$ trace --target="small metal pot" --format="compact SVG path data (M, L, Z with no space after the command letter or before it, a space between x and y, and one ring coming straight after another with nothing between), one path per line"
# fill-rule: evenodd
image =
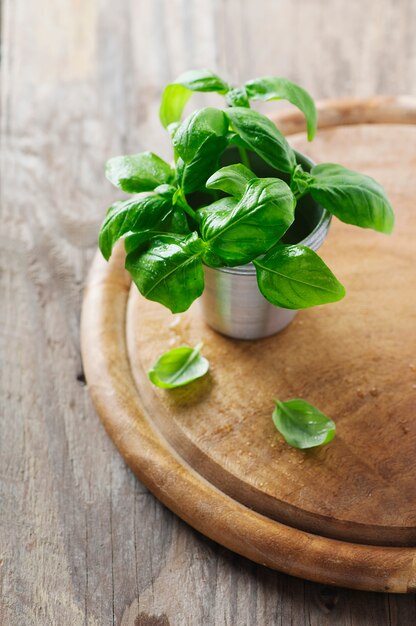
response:
M215 330L229 337L248 340L258 339L270 336L282 330L293 320L298 311L274 306L265 299L259 290L257 283L255 267L251 263L244 266L216 269L204 266L205 288L199 301L205 322ZM309 197L305 197L303 204L301 199L297 207L295 222L282 240L286 243L298 243L317 251L324 241L329 230L331 215ZM297 160L308 170L315 164L306 157L296 152ZM305 226L299 227L306 215L309 220L309 233L300 238L298 233L305 230Z

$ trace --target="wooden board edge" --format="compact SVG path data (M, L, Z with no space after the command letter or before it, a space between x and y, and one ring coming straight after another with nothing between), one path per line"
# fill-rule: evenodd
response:
M403 96L375 96L371 98L348 98L333 100L325 100L317 103L318 121L318 129L323 129L340 126L359 124L416 124L416 96ZM296 109L291 108L270 114L270 118L286 136L306 131L305 117L302 112Z

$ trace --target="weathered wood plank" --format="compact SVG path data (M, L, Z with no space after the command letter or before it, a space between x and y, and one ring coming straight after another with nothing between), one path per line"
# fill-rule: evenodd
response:
M318 98L379 93L415 93L416 47L416 9L411 0L368 0L364 11L362 2L300 0L296 2L231 0L126 0L116 3L104 0L2 0L1 231L2 304L0 308L1 376L0 493L1 592L0 622L8 626L61 624L105 626L112 624L236 624L415 624L416 610L414 597L392 597L339 590L331 591L257 567L200 537L153 499L124 466L95 416L82 376L78 337L81 294L104 208L114 196L102 176L103 163L112 154L151 148L168 157L167 137L157 122L156 108L163 83L191 65L214 67L236 81L267 73L283 74L301 82Z

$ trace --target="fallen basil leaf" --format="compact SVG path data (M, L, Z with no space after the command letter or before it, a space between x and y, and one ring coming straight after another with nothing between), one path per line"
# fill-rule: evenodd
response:
M174 348L163 354L157 361L148 373L149 379L155 386L166 389L170 389L180 387L186 385L203 376L208 372L209 367L209 363L207 359L199 354L203 344L201 341L195 348L185 347Z
M105 173L108 180L117 187L128 193L137 193L154 190L159 185L172 182L174 176L174 172L168 163L163 160L152 152L145 152L137 154L113 157L107 161Z
M304 246L294 245L276 245L263 257L254 261L259 289L265 298L275 306L291 309L301 309L341 300L345 295L345 289L320 257L312 250Z
M312 178L309 184L309 190L313 198L342 221L365 228L370 228L388 234L392 232L394 225L394 215L393 210L383 189L375 180L368 176L348 169L340 165L328 163L324 163L313 167L310 173Z
M236 133L240 136L247 145L267 163L273 167L283 172L292 172L296 166L296 158L294 152L283 135L277 128L270 119L258 112L251 109L240 107L231 107L225 111Z
M276 405L272 416L273 422L276 428L283 436L287 443L296 448L305 449L327 444L335 437L336 425L333 421L312 405L306 401L301 399L293 399L285 402L276 400Z
M131 252L127 255L125 264L141 294L147 299L158 302L169 308L174 314L187 310L194 300L202 294L204 287L204 274L201 258L203 243L195 232L190 235L163 235L150 240L148 249L144 253L141 249Z
M317 124L317 113L315 104L312 98L307 91L293 82L284 78L269 76L265 76L248 82L244 85L247 95L250 100L260 100L265 101L277 99L285 99L294 105L304 113L307 122L308 140L311 141L315 136Z

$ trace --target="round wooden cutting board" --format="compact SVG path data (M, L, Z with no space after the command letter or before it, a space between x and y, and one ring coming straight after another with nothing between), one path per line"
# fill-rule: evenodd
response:
M385 188L396 211L396 228L390 237L334 221L321 255L348 290L342 302L300 312L288 328L274 337L252 342L232 340L218 334L203 323L197 302L185 314L173 315L161 305L142 299L124 269L124 251L119 245L108 264L97 254L86 287L82 320L82 351L87 380L93 400L107 431L133 471L163 503L198 530L227 547L269 567L316 581L368 590L402 592L416 591L416 100L402 98L379 98L371 100L326 102L320 106L320 131L311 145L305 140L302 116L296 112L278 114L273 119L290 138L292 146L319 162L337 162L375 177ZM284 400L297 397L306 399L337 421L337 437L326 447L302 451L289 447L275 429L271 419L274 397ZM166 392L151 386L146 373L160 354L177 345L193 345L202 340L211 366L208 376L183 388Z

